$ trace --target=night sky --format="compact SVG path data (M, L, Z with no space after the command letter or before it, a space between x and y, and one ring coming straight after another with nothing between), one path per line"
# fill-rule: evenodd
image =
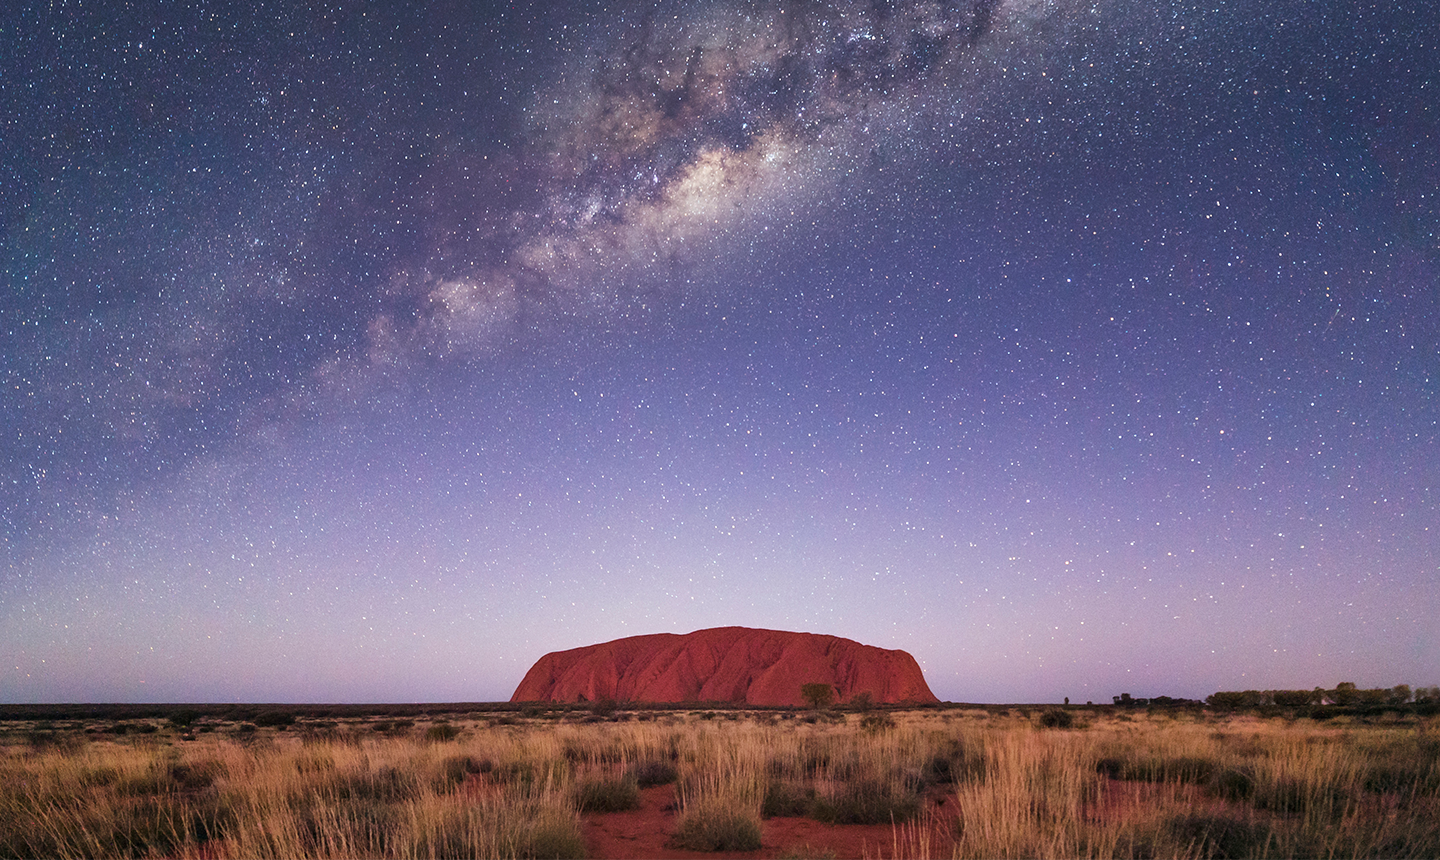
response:
M1114 695L1202 697L1217 690L1440 684L1440 13L1429 4L1099 0L434 3L69 2L5 4L0 33L0 701L479 701L504 699L542 653L631 635L739 625L832 634L913 653L940 698L969 702L1108 701Z

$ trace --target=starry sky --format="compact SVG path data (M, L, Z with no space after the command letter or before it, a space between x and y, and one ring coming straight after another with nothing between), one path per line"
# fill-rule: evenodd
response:
M1440 12L1427 5L1215 0L693 0L639 3L91 2L6 3L0 33L0 701L483 701L504 699L542 653L632 635L737 625L833 634L914 654L941 699L976 702L1106 701L1120 693L1201 697L1217 690L1440 684Z

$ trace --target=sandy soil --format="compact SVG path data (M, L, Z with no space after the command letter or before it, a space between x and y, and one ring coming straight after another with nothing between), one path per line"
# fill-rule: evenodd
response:
M639 860L662 858L774 858L781 857L892 858L896 856L897 831L889 825L828 825L805 818L773 818L762 821L762 847L757 851L728 853L694 852L672 847L670 843L676 824L676 812L673 807L674 791L672 786L658 786L641 790L642 799L640 809L625 812L587 815L584 824L587 852L593 858L635 858ZM927 800L941 822L948 817L946 807L954 807L953 799L945 803L942 795Z

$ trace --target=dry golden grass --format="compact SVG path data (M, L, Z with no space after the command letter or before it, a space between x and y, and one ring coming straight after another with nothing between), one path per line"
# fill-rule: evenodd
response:
M895 713L893 721L850 715L810 722L767 714L668 714L648 721L460 720L454 733L423 723L397 728L363 720L241 731L227 723L183 741L175 729L119 736L83 733L76 727L38 737L19 724L0 728L0 837L0 857L539 857L583 855L581 810L624 809L633 803L636 785L675 783L677 846L739 851L758 844L765 814L806 815L827 823L893 824L895 854L914 857L1142 857L1440 856L1440 723L1416 719L1382 724L1246 718L1088 716L1078 711L1075 728L1041 728L1038 719L1016 713L997 715L973 710Z

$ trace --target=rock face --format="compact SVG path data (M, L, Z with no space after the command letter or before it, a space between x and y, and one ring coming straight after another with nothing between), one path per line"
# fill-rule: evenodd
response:
M914 658L905 651L882 649L835 636L723 626L684 634L656 634L631 637L544 655L527 673L510 701L552 701L571 702L607 700L660 703L729 702L750 705L801 706L807 704L800 690L804 684L820 682L834 685L837 703L868 693L875 703L937 703Z

